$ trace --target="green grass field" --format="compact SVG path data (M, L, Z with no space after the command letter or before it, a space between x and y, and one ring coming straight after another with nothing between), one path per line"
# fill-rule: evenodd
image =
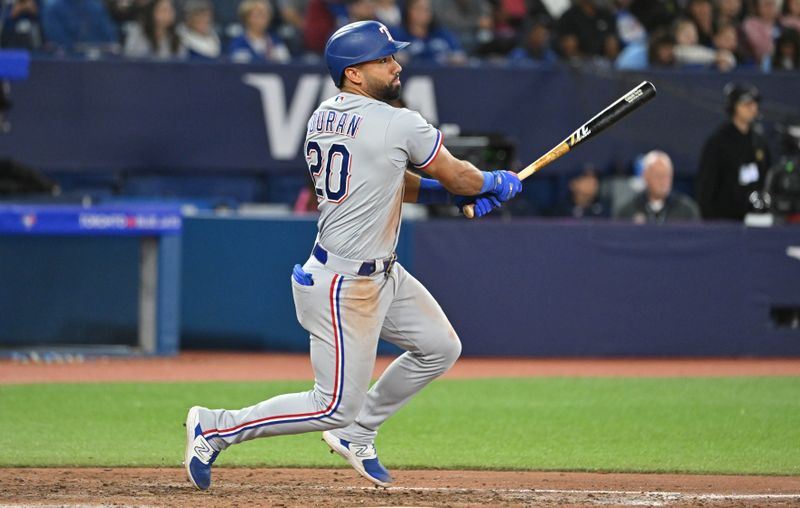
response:
M776 474L800 475L800 377L750 378L544 378L469 380L440 380L430 386L384 426L377 443L383 462L390 468L449 468ZM0 385L0 466L179 466L182 462L185 412L192 404L238 409L277 394L310 389L311 383L250 382L246 383L147 383ZM283 466L344 467L344 461L329 454L318 433L250 441L225 451L217 462L220 466Z

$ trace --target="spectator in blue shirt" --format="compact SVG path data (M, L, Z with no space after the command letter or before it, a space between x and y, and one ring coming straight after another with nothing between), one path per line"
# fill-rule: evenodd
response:
M546 22L542 20L534 20L530 25L525 32L525 35L521 45L512 50L509 56L509 62L513 64L542 66L547 67L553 66L558 60L558 56L551 46L551 32Z
M246 63L251 62L287 62L290 58L290 53L284 43L276 36L267 31L271 23L273 14L272 7L266 0L245 0L240 4L238 13L244 30L242 35L232 40L228 47L228 52L234 61Z
M69 53L90 51L93 47L119 51L119 40L117 28L101 0L53 0L43 4L42 24L47 45L56 51Z
M430 0L408 0L405 6L403 18L403 24L390 30L396 40L407 41L411 43L407 48L398 54L398 59L402 61L439 63L440 64L462 64L466 62L466 56L457 39L452 33L434 23Z

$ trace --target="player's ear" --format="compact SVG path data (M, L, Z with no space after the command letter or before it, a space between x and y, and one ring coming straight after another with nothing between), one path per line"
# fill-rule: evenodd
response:
M348 79L353 83L357 85L362 85L363 77L360 70L355 66L345 68L344 73L344 77Z

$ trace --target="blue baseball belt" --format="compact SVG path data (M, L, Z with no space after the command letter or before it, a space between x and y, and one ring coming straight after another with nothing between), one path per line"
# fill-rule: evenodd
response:
M362 261L343 258L330 253L319 244L314 245L313 255L320 263L337 272L356 274L362 276L369 276L378 273L390 273L393 266L397 258L395 253L386 258Z

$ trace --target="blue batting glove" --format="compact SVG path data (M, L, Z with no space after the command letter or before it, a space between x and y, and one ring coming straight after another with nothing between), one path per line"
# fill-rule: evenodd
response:
M522 186L521 182L516 174L512 172L503 170L484 172L484 184L480 194L487 193L493 194L501 203L511 199L522 190Z
M456 195L453 200L461 213L463 214L463 207L469 204L474 204L474 216L478 218L486 215L496 208L500 208L502 204L494 195L488 194L475 196L460 196Z
M491 195L487 195L483 196L480 196L476 199L475 204L474 212L476 217L481 217L489 214L492 210L496 208L500 208L502 204L495 196Z

